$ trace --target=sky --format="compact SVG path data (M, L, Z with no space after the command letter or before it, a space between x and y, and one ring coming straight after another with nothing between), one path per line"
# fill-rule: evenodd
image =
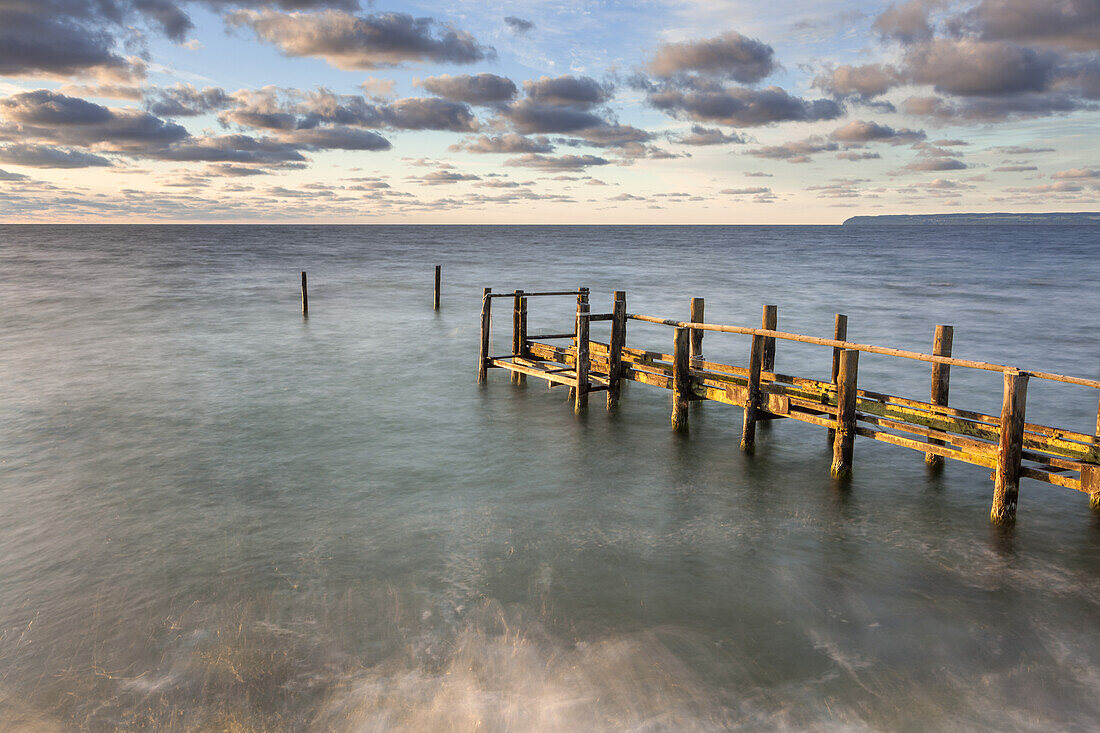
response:
M806 0L603 0L456 0L450 3L322 0L0 0L0 222L207 222L500 224L833 224L855 215L970 212L1091 211L1100 195L1100 0L910 0L895 3Z

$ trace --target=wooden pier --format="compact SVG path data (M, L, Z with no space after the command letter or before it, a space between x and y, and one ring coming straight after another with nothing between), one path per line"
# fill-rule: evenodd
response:
M533 376L569 388L576 413L587 409L590 394L605 391L607 409L615 409L624 379L672 391L672 429L687 431L691 401L710 400L743 408L742 450L753 451L757 421L787 418L825 428L833 450L831 473L842 480L852 474L854 438L860 436L922 452L931 470L939 469L947 458L989 468L994 485L991 522L1011 525L1015 520L1020 478L1027 478L1085 492L1094 510L1100 510L1100 408L1095 433L1089 434L1025 422L1028 379L1050 380L1100 390L1100 381L1043 372L1027 372L1008 366L952 357L953 327L937 325L931 354L847 342L847 317L837 313L833 339L777 331L777 307L764 305L761 328L706 324L702 298L691 299L688 322L626 312L626 292L615 291L610 312L591 313L588 288L564 291L492 293L488 287L483 291L478 382L485 383L490 367L510 370L514 384ZM898 397L857 387L860 351L931 363L931 388L928 402ZM1000 372L1003 376L1003 401L999 416L948 407L950 367ZM774 366L776 341L792 341L830 348L832 361L830 382L776 373ZM527 334L528 298L575 296L576 311L572 330L563 333ZM751 337L745 367L707 361L701 349L706 332L739 334ZM672 354L627 347L625 343L629 320L657 324L673 329ZM513 313L511 353L494 356L489 353L493 300L509 298ZM590 323L610 320L611 331L608 344L590 339ZM1097 404L1096 393L1089 396L1090 404Z

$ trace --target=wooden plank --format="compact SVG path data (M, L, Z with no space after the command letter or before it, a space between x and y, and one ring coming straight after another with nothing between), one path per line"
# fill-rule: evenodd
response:
M991 455L995 455L996 449L996 444L968 438L907 423L858 413L857 420L881 427L922 436L929 438L929 442L935 441L934 445L943 445L949 443L964 450Z
M917 440L895 435L882 431L877 431L869 428L857 427L856 432L859 436L869 437L875 440L913 449L915 450L936 452L943 456L991 469L995 464L995 460L980 455L963 452L944 446L934 446Z
M668 376L660 375L644 372L629 368L625 368L623 378L629 380L651 385L671 390L672 388L672 378Z
M503 360L491 360L491 366L497 367L513 371L520 371L528 375L545 379L556 384L571 385L575 383L575 377L572 373L550 371L528 366L524 364Z
M994 525L1012 525L1015 521L1023 443L1023 430L1028 376L1027 372L1005 372L995 480L995 488L990 517Z
M755 443L755 429L757 408L760 398L760 375L765 357L766 343L764 337L754 336L751 341L749 363L749 372L745 390L745 396L741 442L741 450L748 452L753 452Z
M478 373L477 381L480 385L486 381L488 364L491 320L491 288L484 288L481 316L480 337L480 347Z
M847 478L851 476L852 470L853 446L856 433L856 418L858 351L846 349L841 355L840 367L837 380L837 412L831 472L834 477Z
M948 405L950 370L950 365L934 363L932 367L930 399L931 405L944 406ZM943 356L950 356L952 351L953 327L948 325L937 325L935 329L932 354ZM942 456L934 453L925 453L925 461L930 469L938 470L943 468L944 460ZM936 439L932 438L929 442L936 444Z
M671 423L674 430L681 431L688 431L688 405L691 392L691 384L689 374L690 330L683 328L676 328L674 334L674 357L672 375L673 407L671 418Z

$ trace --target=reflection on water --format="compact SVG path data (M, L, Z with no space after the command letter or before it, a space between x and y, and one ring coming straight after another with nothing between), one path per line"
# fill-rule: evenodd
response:
M690 436L670 433L668 393L629 383L619 412L573 417L562 388L514 387L497 371L483 390L473 384L480 288L590 286L596 311L613 289L626 289L632 312L685 315L690 295L706 296L708 321L755 323L763 301L780 304L780 324L809 333L831 333L833 311L849 314L853 339L923 349L935 323L954 323L959 355L1095 377L1095 344L1085 340L1100 306L1069 274L1091 283L1098 273L1085 230L968 229L959 233L796 228L486 228L4 227L0 386L0 729L351 730L1088 729L1100 711L1100 523L1078 493L1025 481L1017 528L1008 533L988 527L989 471L959 464L929 475L918 453L857 441L854 481L834 484L823 430L796 423L762 427L753 457L739 452L740 411L716 404L692 406ZM1059 385L1029 391L1029 416L1082 429L1095 420L1095 393ZM860 375L885 390L920 397L929 389L927 369L869 357ZM953 374L952 399L971 409L997 409L998 376ZM777 364L794 373L828 373L828 351L780 343ZM747 340L708 333L704 353L735 362L747 357ZM531 308L532 329L557 330L570 314L567 302ZM631 342L667 350L668 330L632 325ZM298 313L298 271L310 270L310 320ZM432 269L444 264L444 309L431 311ZM1012 269L1018 267L1058 275L1030 283ZM1020 297L989 300L1013 281Z

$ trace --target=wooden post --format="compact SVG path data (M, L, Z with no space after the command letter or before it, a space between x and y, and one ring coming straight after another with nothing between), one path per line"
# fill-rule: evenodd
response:
M513 333L512 354L522 357L527 355L526 343L527 299L523 296L524 290L515 290L514 294L513 317ZM511 383L519 385L526 384L526 375L516 371L511 371Z
M440 308L441 272L441 265L435 265L434 282L434 310L439 310Z
M844 349L841 354L837 379L837 414L831 471L833 476L839 478L849 478L852 473L853 445L856 434L856 409L858 361L859 351Z
M834 329L833 339L839 341L847 341L847 333L848 317L843 314L835 314ZM832 357L831 382L834 386L837 384L839 372L842 349L838 347L834 347ZM830 446L832 446L834 440L835 432L835 428L828 428L827 433L827 439Z
M935 405L948 406L949 393L950 365L934 363L932 369L930 402ZM932 355L952 356L953 327L946 325L937 325L935 331ZM945 459L941 456L930 453L925 453L925 462L931 469L940 470L944 465ZM938 439L930 438L929 443L936 445L945 445L944 441Z
M588 304L589 289L584 287L578 287L578 294L577 299L578 309L581 304ZM574 402L577 398L577 391L575 386L569 386L567 399ZM576 350L578 341L577 336L577 319L575 319L573 345Z
M690 329L677 327L675 330L672 373L673 381L673 407L671 421L673 429L679 431L688 431L688 407L690 396L689 360L690 350Z
M743 451L750 452L754 451L757 407L760 393L760 379L764 355L766 338L758 335L753 335L751 344L747 382L747 395L744 410L744 415L741 445Z
M762 362L762 370L766 372L773 372L775 361L775 338L767 338L764 343ZM777 330L777 305L763 305L762 328L768 330Z
M483 289L483 298L481 316L480 347L478 373L477 383L481 384L486 382L489 355L489 351L491 316L491 306L492 298L488 297L492 289L487 287Z
M702 358L701 345L704 335L704 331L692 328L690 340L690 353L689 358L692 365L697 360ZM689 320L694 323L700 323L704 322L704 307L705 303L703 298L692 298L690 305L690 313Z
M301 276L302 310L304 316L308 317L308 299L307 276L306 271L302 271Z
M1090 508L1096 511L1100 511L1100 466L1087 466L1082 469L1081 474L1082 488L1088 491L1090 498ZM1100 406L1098 406L1096 429L1096 444L1100 446Z
M1000 424L1000 430L993 502L990 517L994 525L1014 525L1017 506L1022 448L1025 418L1026 394L1029 375L1025 372L1011 370L1004 373L1004 386Z
M584 302L579 302L577 307L576 322L577 345L576 350L576 377L574 411L578 415L588 407L589 381L588 377L590 364L589 349L589 305L586 297Z
M622 351L625 345L627 320L626 315L626 296L625 291L614 291L614 298L609 346L609 369L606 405L608 410L614 409L618 404L621 392L622 376L622 366L621 361Z

